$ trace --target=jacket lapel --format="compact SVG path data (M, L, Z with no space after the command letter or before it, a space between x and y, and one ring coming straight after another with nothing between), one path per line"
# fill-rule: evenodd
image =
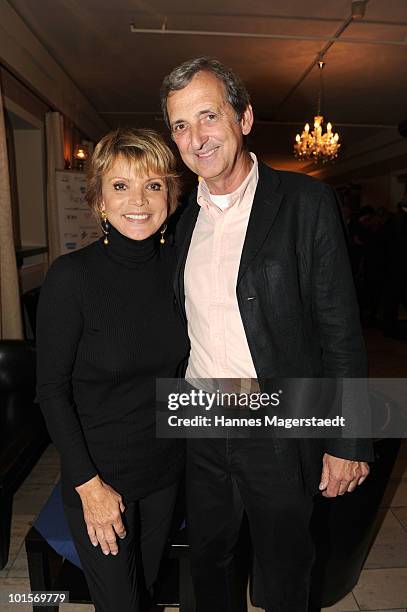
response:
M277 172L259 162L259 179L253 202L242 252L238 274L237 285L239 283L249 266L260 250L270 231L283 198L283 194L278 189L280 182Z
M188 205L179 222L179 231L177 231L178 236L176 238L178 253L178 258L174 280L174 291L183 315L186 324L185 300L184 283L184 272L186 260L194 229L200 208L196 200L196 190L194 190L189 198Z
M261 248L270 231L281 203L283 196L279 190L280 180L276 171L259 162L259 179L251 211L240 263L237 282L238 285L249 266ZM188 204L179 222L179 229L176 239L178 250L178 259L174 281L174 291L186 323L184 283L184 272L186 260L195 225L200 208L196 200L196 188L190 195Z

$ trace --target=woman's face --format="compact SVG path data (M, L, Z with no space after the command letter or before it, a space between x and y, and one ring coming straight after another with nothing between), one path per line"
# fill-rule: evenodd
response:
M101 210L105 212L110 223L123 235L134 240L143 240L155 233L165 222L168 212L168 193L166 180L151 173L143 176L136 173L136 166L121 156L117 156L108 172L102 177L102 195Z

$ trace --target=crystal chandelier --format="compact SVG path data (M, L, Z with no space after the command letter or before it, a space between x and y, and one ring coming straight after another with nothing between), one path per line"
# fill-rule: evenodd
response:
M314 118L314 126L311 131L309 123L306 123L301 135L297 133L294 146L294 154L297 159L301 160L310 159L316 163L333 161L337 158L341 144L339 142L339 137L338 133L333 133L332 129L332 125L329 121L326 126L326 133L323 132L323 126L324 118L321 112L321 100L323 92L323 86L322 73L325 63L320 58L318 65L320 72L320 83L317 106L317 114Z

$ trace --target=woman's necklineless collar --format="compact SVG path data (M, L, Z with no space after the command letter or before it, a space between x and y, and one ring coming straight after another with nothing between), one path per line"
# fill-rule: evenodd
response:
M99 239L100 245L110 259L128 267L138 267L142 264L147 262L154 258L159 253L159 234L156 233L143 240L134 240L122 234L111 225L108 237L108 244L104 245L104 238Z

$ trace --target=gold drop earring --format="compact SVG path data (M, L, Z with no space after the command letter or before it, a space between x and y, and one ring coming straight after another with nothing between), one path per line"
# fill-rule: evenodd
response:
M105 236L104 240L104 244L107 246L109 242L108 238L111 227L109 222L105 211L101 211L101 227L103 232Z
M164 235L166 230L167 230L167 224L164 224L164 225L160 231L161 236L160 241L161 244L165 244L165 239Z

